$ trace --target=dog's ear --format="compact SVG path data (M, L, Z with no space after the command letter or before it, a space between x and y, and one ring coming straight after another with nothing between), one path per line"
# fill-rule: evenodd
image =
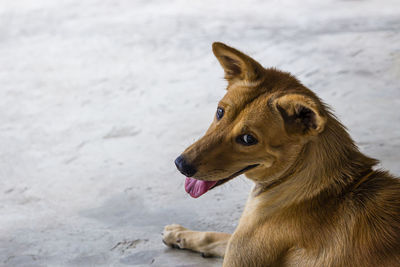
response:
M260 75L263 70L263 68L260 64L250 57L239 51L220 42L215 42L212 46L213 52L223 68L225 72L225 78L230 82L237 80L241 80L254 81L258 79Z
M324 116L320 106L317 102L310 97L298 94L289 94L276 98L274 101L275 105L281 116L284 122L284 126L288 134L290 135L294 134L299 135L316 135L322 132L324 129L326 121L326 116Z

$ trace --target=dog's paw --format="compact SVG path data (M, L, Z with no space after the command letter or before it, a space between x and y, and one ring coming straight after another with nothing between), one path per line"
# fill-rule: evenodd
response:
M183 249L184 247L184 240L182 237L182 233L187 230L187 229L177 224L171 224L173 225L168 225L164 227L164 230L162 234L163 238L163 243L168 246L174 248Z

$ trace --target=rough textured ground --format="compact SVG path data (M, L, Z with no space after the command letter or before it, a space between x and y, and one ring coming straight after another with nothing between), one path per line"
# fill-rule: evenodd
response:
M331 105L364 152L381 160L383 166L399 176L400 144L400 2L396 0L332 1L307 0L297 1L160 1L41 0L29 1L1 0L0 8L0 266L219 266L222 260L202 259L198 254L168 249L162 244L160 234L164 225L176 222L188 227L201 230L234 231L252 182L240 178L197 199L192 199L184 192L182 176L175 169L173 159L188 145L203 134L213 116L217 102L224 93L223 72L211 52L211 43L218 40L233 45L252 55L266 66L275 66L293 73Z

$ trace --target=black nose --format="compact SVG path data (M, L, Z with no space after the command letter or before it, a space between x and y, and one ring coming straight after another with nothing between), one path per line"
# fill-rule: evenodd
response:
M176 158L175 163L176 166L179 171L184 175L188 177L190 177L194 175L197 171L194 167L186 162L185 158L181 155L180 156Z

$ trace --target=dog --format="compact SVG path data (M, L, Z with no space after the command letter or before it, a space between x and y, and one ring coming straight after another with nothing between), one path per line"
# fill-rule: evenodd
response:
M372 169L379 162L361 153L344 127L321 100L292 75L273 68L266 68L247 55L218 41L212 45L213 52L224 70L228 84L227 92L218 105L214 120L204 136L185 150L175 161L178 170L186 176L185 189L191 196L197 198L208 191L242 174L254 182L254 186L249 196L238 225L233 234L224 233L191 231L177 224L165 226L163 233L163 242L171 247L196 251L207 257L224 257L223 267L271 266L400 266L400 181L385 171Z

